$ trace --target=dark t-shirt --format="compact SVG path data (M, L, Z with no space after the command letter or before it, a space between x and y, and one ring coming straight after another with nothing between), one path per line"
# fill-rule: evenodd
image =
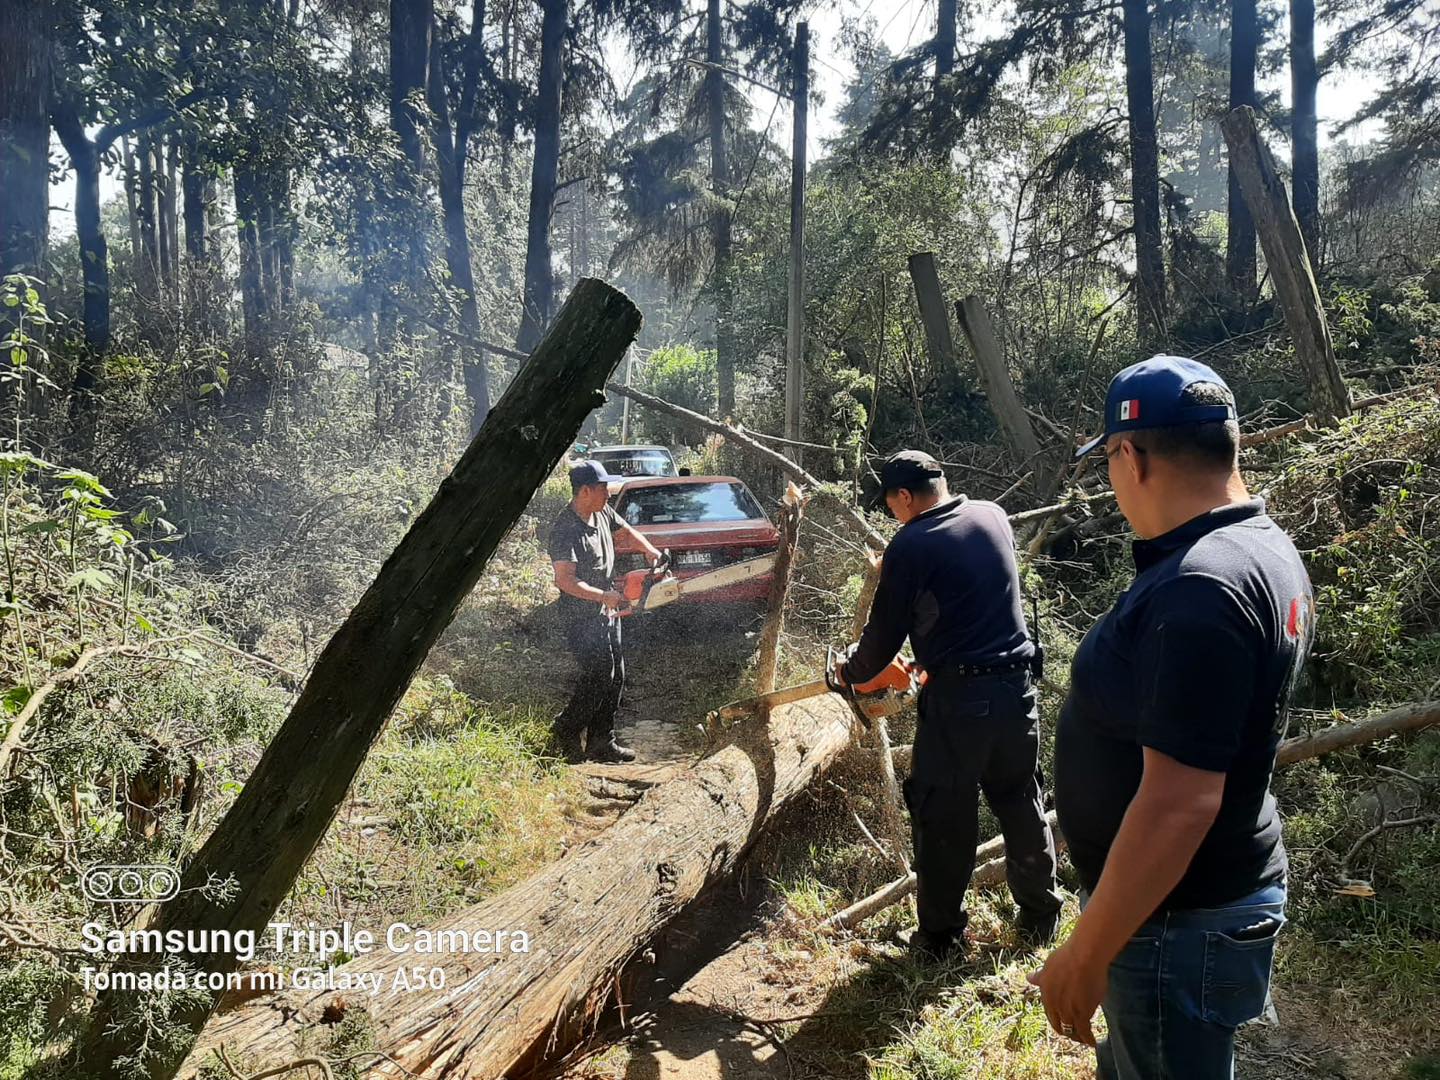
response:
M1313 598L1307 574L1290 538L1265 515L1263 501L1258 499L1213 510L1155 539L1134 542L1135 581L1088 633L1074 656L1070 690L1058 724L1055 757L1055 797L1059 822L1084 887L1095 889L1110 847L1141 779L1145 746L1192 767L1227 774L1220 811L1179 883L1160 908L1218 907L1283 878L1286 865L1279 818L1269 786L1277 746L1286 726L1289 700L1313 637Z
M993 665L1029 659L1035 652L1024 621L1011 529L1004 511L996 504L959 497L927 510L904 525L887 546L869 620L844 673L851 682L862 683L880 674L909 636L918 665L935 671L946 664Z
M608 503L587 521L577 515L572 504L568 504L560 511L552 525L548 541L548 554L553 562L571 562L576 564L576 580L603 590L611 588L615 557L612 531L621 526L622 520ZM571 616L596 615L601 605L561 592L560 610Z

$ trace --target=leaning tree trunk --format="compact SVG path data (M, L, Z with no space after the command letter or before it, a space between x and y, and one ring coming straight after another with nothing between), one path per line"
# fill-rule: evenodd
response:
M1164 339L1168 317L1159 197L1159 161L1154 102L1149 0L1123 0L1123 13L1133 214L1137 265L1137 318L1141 342L1154 346Z
M431 647L483 571L491 554L575 437L587 415L604 400L601 388L639 331L641 314L624 295L594 278L580 282L552 328L519 373L485 425L320 656L298 700L225 816L185 870L178 896L160 908L154 929L261 931L278 908L333 819L367 753ZM80 1049L80 1076L98 1079L112 1077L116 1058L137 1053L136 1039L155 1000L109 991L99 997ZM172 1077L182 1057L156 1046L141 1064L154 1080ZM188 955L199 970L228 973L237 967L233 953ZM198 1032L214 1002L179 1007L172 1019ZM230 881L239 886L224 900L202 891L208 881Z
M1257 221L1266 263L1294 342L1295 351L1309 384L1312 410L1321 422L1331 424L1353 412L1352 398L1340 372L1310 260L1292 208L1267 146L1259 137L1253 109L1244 106L1227 114L1222 123L1232 162L1237 167L1244 195Z
M1020 472L1041 470L1041 447L1013 383L1003 349L988 313L979 297L972 295L955 304L960 324L976 360L977 369L991 409ZM1033 486L1040 494L1040 501L1045 502L1052 494L1043 480Z
M542 0L541 52L535 108L534 158L532 163L521 322L516 341L516 350L530 352L548 322L555 303L550 232L559 169L564 47L569 14L569 0Z
M1290 0L1290 58L1292 89L1292 111L1291 124L1293 193L1294 209L1312 267L1318 270L1320 264L1318 127L1317 96L1319 77L1315 54L1315 0Z
M458 952L424 958L446 970L445 994L426 994L422 1007L389 1007L373 1017L377 1048L389 1056L374 1065L373 1076L494 1079L572 1046L601 1009L622 966L709 884L732 871L771 819L850 745L853 723L850 712L833 694L775 708L768 724L742 730L741 740L648 792L608 830L533 877L476 906L444 919L435 930L524 930L529 936L529 952L500 955ZM205 1051L223 1046L256 1062L273 1063L297 1058L297 1037L312 1031L327 1006L337 1006L334 993L310 993L277 1007L243 1009L215 1021L183 1072L188 1078L205 1062ZM388 979L416 957L381 949L349 963L341 971L378 973ZM352 994L342 1008L355 1011L364 1005Z
M958 385L958 361L949 315L933 252L916 252L909 255L907 262L931 365L940 385L953 388Z
M1257 290L1256 228L1254 219L1243 195L1234 161L1228 168L1226 263L1227 277L1231 291L1246 303L1252 300ZM1256 69L1259 33L1256 0L1232 0L1229 87L1229 109L1256 105Z

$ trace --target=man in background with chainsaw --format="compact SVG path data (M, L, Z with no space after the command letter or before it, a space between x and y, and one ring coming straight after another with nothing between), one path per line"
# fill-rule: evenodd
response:
M599 462L586 460L574 464L569 472L573 498L559 513L549 532L548 551L554 567L554 580L561 593L560 608L568 621L567 640L579 668L572 698L554 722L554 736L561 752L572 762L585 758L614 763L634 761L634 751L617 743L614 718L622 697L625 679L620 612L625 598L612 587L615 530L627 531L638 541L652 567L660 561L661 553L609 506L609 476Z
M902 527L887 547L868 622L851 655L836 666L836 678L852 687L871 681L894 661L907 636L926 680L920 694L911 772L903 787L912 822L919 925L910 942L914 952L938 959L963 951L967 913L963 903L974 865L978 826L978 787L998 819L1006 842L1008 886L1019 907L1021 932L1038 941L1054 935L1061 903L1056 887L1054 841L1043 810L1038 762L1039 724L1034 679L1038 677L1039 655L1024 622L1012 534L1006 515L997 504L950 495L940 465L928 454L908 449L889 457L880 471L881 496Z

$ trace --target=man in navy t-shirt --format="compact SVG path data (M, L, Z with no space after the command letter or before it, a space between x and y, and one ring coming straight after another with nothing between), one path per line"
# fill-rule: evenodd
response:
M928 676L919 698L911 774L904 783L915 851L918 926L910 945L921 958L943 958L962 951L968 916L963 903L974 865L978 825L978 792L983 792L1001 827L1006 843L1007 882L1018 906L1021 931L1038 940L1053 937L1061 902L1056 888L1054 840L1044 814L1038 765L1039 719L1033 680L1037 652L1025 626L1011 527L998 504L950 495L940 465L928 454L910 449L891 456L879 472L883 499L902 526L886 549L876 594L861 639L837 673L844 681L861 685L877 676L896 656L908 635L917 664Z
M560 597L559 606L567 621L567 639L577 665L576 684L569 702L554 722L554 734L560 752L573 763L585 757L615 764L634 760L635 752L617 742L614 719L622 698L625 681L622 626L618 613L624 598L613 588L614 556L613 531L626 531L639 545L653 567L661 554L645 537L619 517L608 503L610 477L599 462L586 460L575 463L569 471L573 499L558 513L549 533L548 548Z
M1040 986L1049 1020L1059 1033L1095 1045L1090 1025L1096 1006L1103 1006L1109 1035L1096 1049L1101 1080L1219 1080L1232 1076L1234 1029L1265 1010L1276 936L1284 922L1286 864L1279 819L1269 783L1293 688L1313 638L1313 598L1308 576L1289 537L1266 516L1263 500L1249 496L1238 470L1238 435L1233 396L1215 371L1193 360L1160 355L1119 372L1107 394L1105 433L1080 452L1103 446L1117 503L1134 530L1135 580L1084 638L1073 660L1070 691L1056 732L1056 812L1085 892L1076 929L1031 980Z

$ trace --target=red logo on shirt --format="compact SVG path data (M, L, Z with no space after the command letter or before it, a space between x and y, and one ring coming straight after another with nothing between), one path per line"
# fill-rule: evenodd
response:
M1308 611L1308 598L1299 595L1291 600L1286 626L1286 634L1293 641L1301 638L1305 630Z

